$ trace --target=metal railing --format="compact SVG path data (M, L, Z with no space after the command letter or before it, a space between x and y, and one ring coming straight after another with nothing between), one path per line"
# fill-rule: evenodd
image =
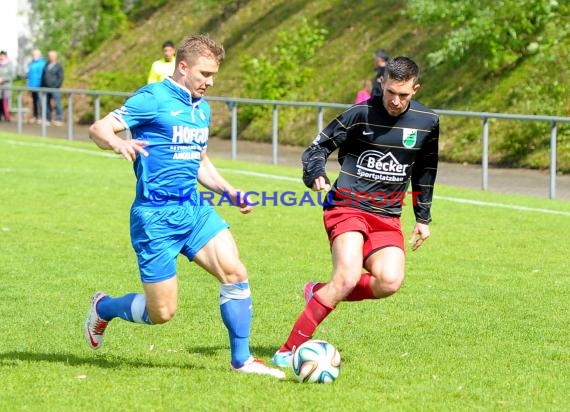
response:
M488 191L489 145L489 119L499 119L547 122L551 124L549 149L550 153L549 170L549 198L553 200L556 196L557 146L557 123L570 123L570 117L530 115L505 114L501 113L476 112L445 110L435 110L438 114L443 115L480 118L482 121L482 160L481 164L482 170L482 190Z
M482 179L481 186L483 191L488 191L489 159L489 119L501 119L540 122L549 122L550 129L549 198L554 199L556 195L557 124L562 123L570 123L570 117L507 114L499 113L446 110L435 110L439 115L459 117L478 118L482 119L482 159L481 163L482 173ZM207 100L213 102L224 102L230 110L230 126L231 158L237 160L238 121L238 105L270 105L273 109L271 133L272 151L272 164L278 164L279 130L278 124L279 116L279 107L299 107L316 109L316 126L317 132L323 129L324 109L342 109L349 108L349 104L317 102L304 102L208 96ZM42 137L46 137L46 93L58 92L67 97L67 119L74 119L73 112L73 99L74 95L93 96L94 119L98 120L101 116L101 96L123 97L127 98L134 93L92 90L36 88L17 86L0 86L0 90L5 89L11 90L17 94L17 133L22 134L24 118L23 93L33 91L40 92L42 111L42 119L40 133ZM68 121L67 139L72 140L74 121Z

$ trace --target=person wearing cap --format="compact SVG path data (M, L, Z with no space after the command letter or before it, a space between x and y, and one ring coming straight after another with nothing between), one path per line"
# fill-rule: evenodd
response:
M389 59L389 53L385 49L381 48L374 52L373 56L375 65L375 69L376 73L373 79L373 83L372 96L381 94L381 79L384 75L385 67Z
M163 55L164 57L158 60L154 61L152 65L149 73L147 82L148 84L161 81L170 76L174 73L175 65L175 52L176 52L174 44L172 41L165 41L162 46Z
M16 75L15 68L13 64L9 59L6 51L2 50L0 53L0 85L5 86L9 86L12 82ZM11 90L1 90L0 119L1 121L3 117L5 121L10 121L10 114Z

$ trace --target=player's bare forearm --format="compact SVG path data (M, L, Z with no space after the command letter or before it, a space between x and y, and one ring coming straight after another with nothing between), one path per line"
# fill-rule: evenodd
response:
M206 153L203 153L200 165L198 172L198 180L201 185L208 189L213 191L218 194L235 192L235 189L222 177L213 164L209 158Z
M246 204L245 200L238 194L239 191L233 187L230 183L221 176L205 152L203 152L200 167L198 171L198 180L201 185L208 189L213 191L218 194L229 196L234 205L240 208L241 213L246 214L252 211L253 206Z
M106 150L113 150L113 145L111 144L111 140L120 138L115 134L121 130L115 131L113 127L113 121L112 116L108 115L105 118L98 120L90 126L89 131L89 136L94 143L100 148Z
M119 154L129 161L135 161L137 153L148 157L148 153L144 148L148 143L144 141L130 139L125 140L118 136L117 133L125 130L125 126L115 117L110 114L104 118L97 121L90 127L89 132L90 137L99 148L106 150L112 150L116 153Z

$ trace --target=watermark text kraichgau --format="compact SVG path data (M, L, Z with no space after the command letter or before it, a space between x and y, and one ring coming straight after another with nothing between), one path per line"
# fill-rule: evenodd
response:
M370 192L363 191L353 192L348 189L340 188L334 192L316 192L306 191L302 192L288 191L248 191L242 192L238 190L234 198L229 192L216 193L212 191L200 191L179 189L178 194L174 195L163 189L150 190L148 198L152 205L161 206L176 204L180 205L199 206L207 205L214 206L234 206L238 205L259 206L327 206L332 205L357 207L364 202L379 207L405 206L404 198L411 195L411 203L415 206L417 202L417 196L421 193L412 191L404 192L396 191L387 193L382 191Z

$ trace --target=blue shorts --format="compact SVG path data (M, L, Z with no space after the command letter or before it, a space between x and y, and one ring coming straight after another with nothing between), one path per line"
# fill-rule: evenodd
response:
M168 279L176 275L176 261L179 254L185 255L191 261L197 252L210 240L217 234L229 226L210 205L202 205L200 206L149 207L141 206L132 206L131 211L130 222L131 242L137 256L140 276L143 283L154 283Z

